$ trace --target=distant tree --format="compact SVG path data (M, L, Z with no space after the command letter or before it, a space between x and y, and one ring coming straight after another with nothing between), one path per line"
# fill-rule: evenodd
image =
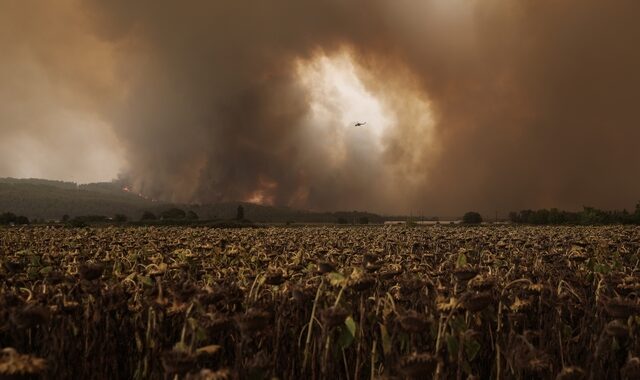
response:
M348 224L348 223L347 219L343 217L339 217L337 220L337 223L340 224Z
M482 216L477 212L471 211L466 213L465 213L463 217L463 223L466 224L479 224L483 222Z
M369 218L366 216L361 216L359 219L359 224L369 224Z
M534 212L533 210L528 209L526 210L522 210L520 213L520 217L521 223L527 223L531 224L533 220L533 216Z
M127 221L128 219L128 217L126 215L122 214L116 214L113 219L114 222L119 223L123 223Z
M6 213L0 214L0 224L11 224L16 222L16 220L17 216L13 213L9 212L4 212Z
M149 211L144 211L140 219L142 221L156 220L157 219L156 215Z
M64 214L66 215L63 215L61 220L63 221L61 222L65 222L65 223L69 221L70 217L68 214Z
M11 212L5 212L7 213L0 214L0 225L4 224L5 225L22 225L29 224L29 220L27 217L23 216L19 216Z
M190 220L198 220L199 218L199 216L194 212L195 211L189 210L186 215L186 218Z
M585 206L580 214L579 219L580 224L587 225L592 225L603 224L607 223L607 217L606 213L601 210L595 209L597 208L589 207Z
M86 227L87 225L87 223L83 220L80 218L76 218L78 217L71 219L68 224L72 227L77 228Z
M182 210L177 208L171 208L171 209L164 211L160 214L160 218L164 220L168 220L183 219L186 217L186 213Z
M629 219L632 224L640 224L640 203L639 201L636 205L635 210L633 214L629 215Z
M534 224L541 225L548 224L549 222L549 211L545 209L541 209L536 211L531 215L531 223Z
M236 220L243 220L244 218L244 209L242 205L239 205L237 209L237 210Z
M29 219L25 216L17 216L15 220L15 224L20 225L25 225L29 224Z

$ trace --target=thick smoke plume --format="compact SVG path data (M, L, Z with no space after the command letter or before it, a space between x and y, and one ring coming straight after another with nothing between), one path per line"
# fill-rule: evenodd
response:
M114 75L115 62L108 42L89 32L94 26L80 10L77 2L66 0L52 2L29 0L1 0L0 5L0 176L33 177L70 180L86 182L104 179L104 171L114 176L123 164L118 142L107 122L106 105L112 102L121 91Z
M45 56L48 73L69 90L71 102L112 127L127 158L126 175L137 189L152 197L179 201L208 202L243 199L315 209L365 209L382 212L420 212L451 215L470 209L488 212L541 207L577 208L586 205L610 208L631 207L640 197L640 161L635 153L640 136L640 118L637 103L640 86L639 1L625 0L511 1L507 0L343 1L162 1L66 1L59 17L82 20L74 24L32 25L35 30L52 28L72 34L49 45L41 41L22 44L54 56ZM368 91L381 101L392 122L378 142L346 132L336 113L314 118L313 93L300 73L323 57L348 56ZM85 43L106 55L91 72L83 53ZM0 46L15 44L4 32ZM80 28L84 33L69 33L68 28ZM13 126L5 120L0 133ZM326 109L340 107L328 101Z

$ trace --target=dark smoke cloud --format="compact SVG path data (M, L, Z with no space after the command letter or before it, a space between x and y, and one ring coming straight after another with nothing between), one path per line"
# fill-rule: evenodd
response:
M636 102L640 79L640 50L636 48L640 25L635 20L640 3L628 0L509 1L505 0L355 1L187 1L110 1L84 0L63 8L63 19L78 19L82 33L70 33L67 26L32 26L32 30L60 29L66 34L50 46L30 38L23 45L61 57L45 59L46 77L56 79L69 90L70 104L96 114L112 126L127 156L126 175L138 190L156 198L201 202L244 199L316 209L365 209L384 212L421 211L430 214L456 214L472 208L487 213L537 207L579 208L584 205L612 208L631 207L640 196L639 160L634 153L640 133ZM312 94L300 79L300 66L312 64L317 57L347 54L353 61L361 81L381 101L394 121L379 146L345 131L337 115L313 119ZM86 46L99 46L107 58L92 72L79 56ZM73 50L63 48L65 39L77 41ZM0 44L16 46L14 39ZM428 109L433 122L424 119Z

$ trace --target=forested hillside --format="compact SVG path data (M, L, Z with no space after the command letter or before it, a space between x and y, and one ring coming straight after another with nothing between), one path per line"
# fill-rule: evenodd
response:
M193 211L200 220L226 220L236 218L238 205L243 205L245 218L255 222L267 222L345 223L379 223L385 220L379 215L363 212L314 212L283 207L266 206L242 202L227 202L215 204L197 205L174 204L149 200L131 192L123 190L123 184L116 181L110 182L78 185L71 182L53 181L38 179L24 179L0 178L0 213L7 212L26 216L30 219L53 220L61 220L65 214L72 218L79 216L96 215L111 217L118 214L126 216L130 220L139 220L144 212L147 211L159 217L162 212L171 208L177 208L187 211Z
M94 185L78 185L68 182L39 180L35 179L24 180L6 179L0 179L0 211L8 211L31 218L29 219L59 220L65 215L73 216L86 215L102 215L111 216L117 214L122 214L132 218L137 218L146 209L161 206L156 203L112 186L108 191L105 185L102 191L97 191Z

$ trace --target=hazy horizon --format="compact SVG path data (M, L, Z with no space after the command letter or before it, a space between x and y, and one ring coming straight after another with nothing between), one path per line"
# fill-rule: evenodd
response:
M291 0L215 2L126 1L70 0L51 2L5 0L0 8L0 177L30 177L86 183L125 179L136 191L159 200L210 203L235 200L313 210L366 210L392 216L423 210L430 215L459 215L473 209L487 215L524 209L553 208L572 210L587 206L609 209L632 208L640 198L640 162L635 153L640 136L640 117L636 106L640 81L640 50L635 48L640 26L635 20L640 3L627 1L570 0L561 2L490 0L443 0L349 3L336 0L307 4Z

